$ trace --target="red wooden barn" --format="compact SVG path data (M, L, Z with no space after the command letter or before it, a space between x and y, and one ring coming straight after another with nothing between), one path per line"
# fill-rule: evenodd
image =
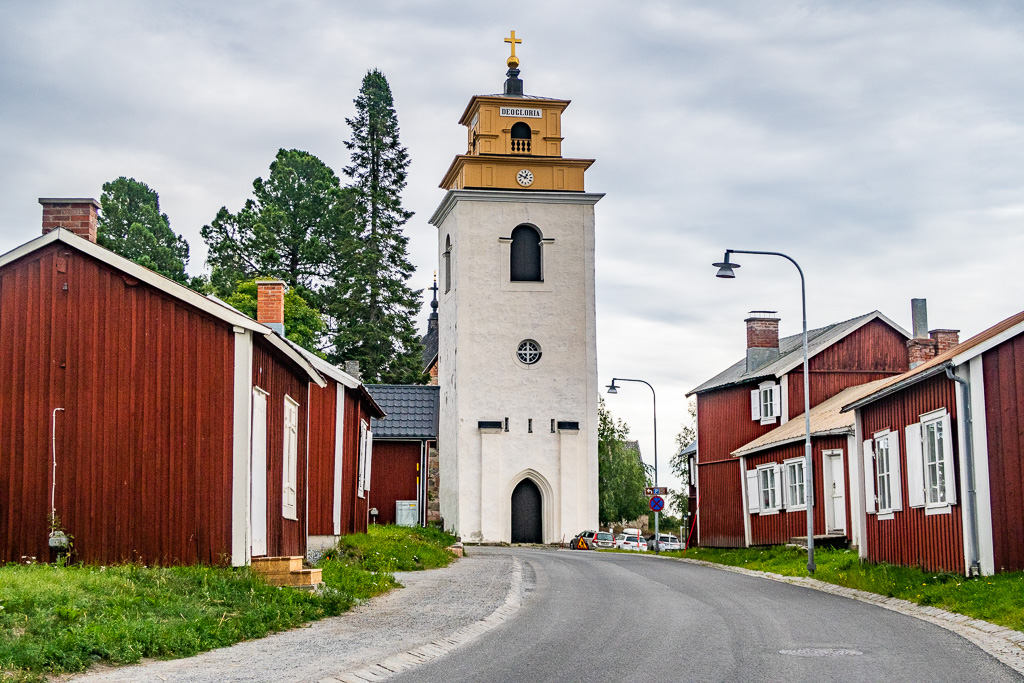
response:
M368 389L387 414L385 418L375 419L373 423L373 453L372 486L370 492L370 507L378 512L374 521L381 524L425 525L427 521L427 476L428 458L437 441L439 405L439 387L435 385L368 385Z
M697 452L693 478L697 496L697 543L708 546L741 547L748 543L749 515L744 493L747 467L743 457L732 457L735 450L786 423L803 409L802 334L779 339L778 320L772 311L754 311L747 319L747 356L687 394L697 396ZM809 331L810 401L812 408L847 388L903 372L908 368L907 332L877 311L840 323Z
M0 487L0 561L48 560L49 515L55 510L64 531L73 536L76 558L96 564L125 560L164 564L217 563L246 564L252 555L302 555L306 546L306 452L309 386L325 382L305 358L264 325L96 245L96 201L43 199L44 235L0 257Z
M857 475L863 482L864 507L861 556L870 560L921 567L926 570L974 574L1024 570L1024 422L1024 312L1020 312L957 346L953 330L934 340L919 339L919 346L933 342L929 359L908 372L882 384L871 393L843 408L854 412L859 448Z

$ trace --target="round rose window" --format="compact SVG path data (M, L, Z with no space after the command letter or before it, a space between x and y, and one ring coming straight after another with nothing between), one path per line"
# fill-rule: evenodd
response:
M528 365L538 362L541 357L541 350L539 344L533 340L528 339L521 342L517 350L517 358L523 363Z

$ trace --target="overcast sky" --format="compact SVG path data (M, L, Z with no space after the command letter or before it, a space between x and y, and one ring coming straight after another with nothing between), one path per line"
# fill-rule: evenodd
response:
M685 393L744 355L746 312L757 309L779 310L783 336L800 331L799 281L793 267L780 258L746 256L736 281L717 280L710 264L727 248L784 251L800 262L806 274L809 325L819 326L878 309L908 329L911 297L928 298L930 327L958 328L963 339L1022 309L1024 230L1024 6L1020 2L755 1L657 2L521 0L517 2L218 2L177 0L172 3L5 0L0 7L0 254L39 234L40 197L99 197L102 183L123 175L143 181L159 192L162 209L192 246L191 273L206 268L200 230L222 206L236 212L281 147L308 150L340 173L347 161L348 118L365 71L379 67L392 85L403 138L412 160L404 204L417 213L406 227L419 287L428 287L436 264L436 230L426 222L444 195L437 185L455 154L465 151L465 131L457 122L471 95L501 92L509 29L516 29L525 93L573 100L563 119L564 156L596 159L585 189L608 194L596 207L598 348L601 385L615 376L646 379L658 389L660 474L664 475L685 410ZM647 459L651 459L650 394L642 385L630 385L607 400L613 413L627 420Z

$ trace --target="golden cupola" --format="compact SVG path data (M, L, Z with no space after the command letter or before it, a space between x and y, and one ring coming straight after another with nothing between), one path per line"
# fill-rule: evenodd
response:
M591 159L570 159L561 157L561 115L571 101L525 95L515 48L521 41L512 30L510 37L504 39L511 47L503 94L473 96L459 122L468 128L468 148L466 153L455 157L440 186L444 189L495 189L537 191L584 191L584 172L595 161Z

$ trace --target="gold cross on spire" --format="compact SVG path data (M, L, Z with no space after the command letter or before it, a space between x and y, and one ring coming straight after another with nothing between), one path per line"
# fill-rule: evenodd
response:
M516 56L515 49L516 44L521 44L522 40L516 38L514 29L512 30L509 38L505 38L503 42L509 43L511 47L511 55L507 61L508 68L517 68L519 64L519 60Z

